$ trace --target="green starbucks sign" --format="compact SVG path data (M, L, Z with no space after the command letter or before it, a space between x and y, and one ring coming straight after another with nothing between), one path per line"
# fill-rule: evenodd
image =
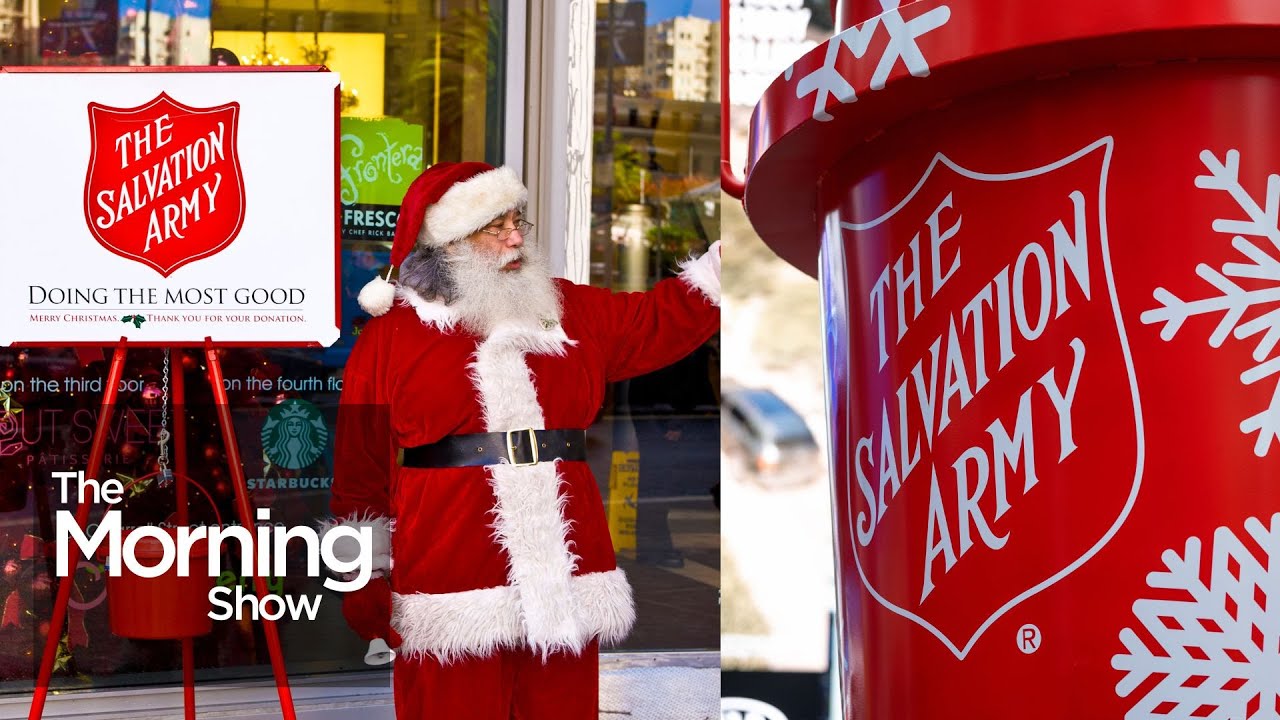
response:
M271 464L284 469L299 470L310 466L320 458L329 441L330 433L321 413L312 403L298 399L289 399L274 406L269 412L261 432L261 441L265 457Z
M343 117L340 136L342 224L343 238L351 240L390 240L393 236L399 205L409 185L424 169L423 144L423 126L404 122L397 118L369 119Z

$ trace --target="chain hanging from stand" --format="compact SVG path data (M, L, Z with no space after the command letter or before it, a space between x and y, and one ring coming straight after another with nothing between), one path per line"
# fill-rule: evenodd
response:
M170 360L170 349L166 348L163 353L161 407L162 411L160 430L157 434L158 451L157 466L159 471L158 486L164 487L170 484L174 478L169 459L169 443L171 436L169 429L169 405L171 365Z

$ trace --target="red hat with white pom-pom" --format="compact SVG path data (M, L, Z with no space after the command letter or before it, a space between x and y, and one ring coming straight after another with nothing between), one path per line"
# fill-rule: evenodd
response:
M384 315L395 301L395 287L389 280L392 270L400 265L416 245L439 247L468 237L501 215L526 204L528 192L516 172L508 167L495 167L479 162L444 162L431 166L411 183L401 204L386 277L376 277L363 287L358 297L360 307L373 316Z

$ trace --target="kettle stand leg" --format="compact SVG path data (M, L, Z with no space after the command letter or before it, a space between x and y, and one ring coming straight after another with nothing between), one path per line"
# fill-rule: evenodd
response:
M235 434L221 366L217 351L210 340L206 340L205 348L208 376L214 398L227 460L235 493L235 503L243 528L256 528L256 520L249 502L247 484ZM262 621L284 720L296 720L294 708L278 632L275 622L263 616ZM268 569L258 567L254 577L255 592L260 599L268 594L266 581L262 573Z
M185 392L181 349L174 348L168 351L178 359L171 364L171 390L170 415L173 425L172 439L174 444L174 468L176 479L175 489L177 501L177 524L184 527L189 523L186 451L186 423ZM181 639L183 678L184 720L196 720L196 711L194 685L194 638L187 637Z
M67 576L58 583L55 602L27 720L36 720L42 718L54 664L61 638L74 576ZM85 477L97 479L100 473L109 431L110 420L117 396L126 356L126 340L122 337L114 351L98 416ZM81 531L86 526L93 503L80 501L77 506L75 520ZM79 561L79 547L74 543L68 543L68 569L75 568Z

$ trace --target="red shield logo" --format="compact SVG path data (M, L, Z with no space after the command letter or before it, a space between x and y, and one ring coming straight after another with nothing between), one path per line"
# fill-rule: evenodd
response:
M829 227L821 261L829 306L839 308L830 321L847 325L847 348L840 332L829 333L830 375L847 383L832 388L837 454L833 462L839 530L868 592L889 611L919 624L962 660L994 622L1026 599L1052 588L1095 556L1123 526L1137 496L1143 465L1143 422L1133 363L1113 281L1105 215L1106 184L1113 140L1106 137L1059 161L1018 173L976 173L939 154L906 196L886 197L881 186L849 200L844 208L878 208L861 217L844 217Z
M245 208L244 185L237 151L239 104L234 102L211 108L187 107L162 93L153 100L137 108L114 108L90 102L88 110L92 146L85 185L85 214L88 227L100 244L112 253L144 263L166 277L185 264L219 253L235 239L243 224Z

